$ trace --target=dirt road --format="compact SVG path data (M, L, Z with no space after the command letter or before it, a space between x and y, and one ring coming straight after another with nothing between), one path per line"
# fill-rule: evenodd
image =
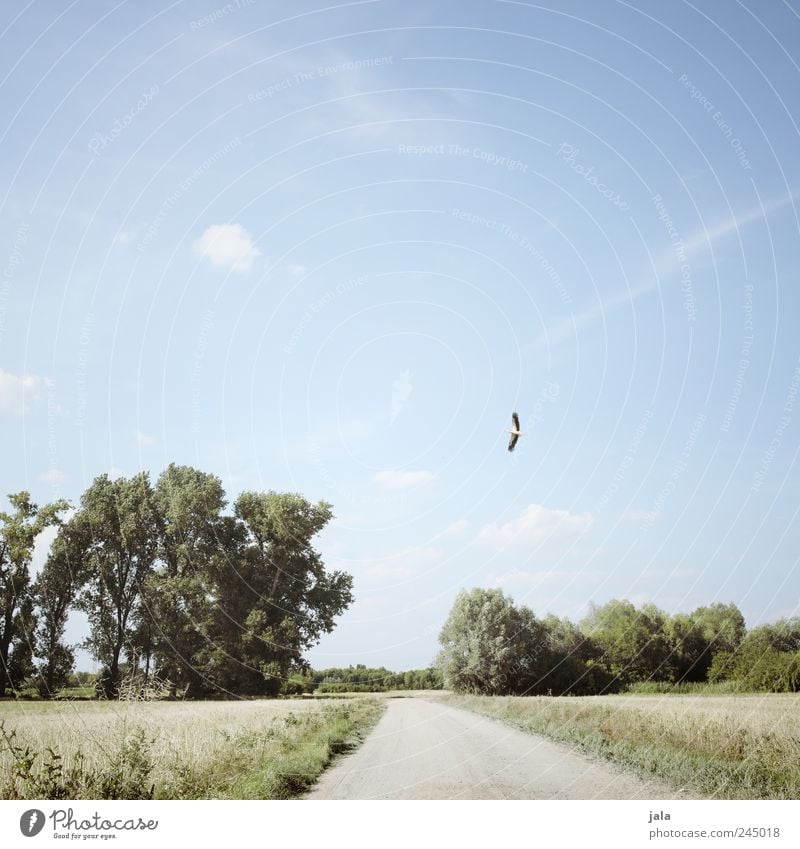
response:
M385 714L360 748L327 771L307 798L316 799L677 799L681 794L663 785L646 781L609 765L592 760L563 745L507 727L500 722L421 698L390 699Z

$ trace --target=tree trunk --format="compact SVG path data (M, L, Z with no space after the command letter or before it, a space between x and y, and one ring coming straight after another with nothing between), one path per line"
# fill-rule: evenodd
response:
M121 651L121 646L114 648L112 659L108 669L108 675L103 684L104 691L107 699L116 699L119 694L119 685L120 681L119 666L119 659Z
M12 634L11 623L13 612L13 607L7 604L4 613L4 625L2 635L0 635L0 698L5 697L7 686L10 682L8 671L8 661Z
M3 612L3 630L0 636L0 698L5 697L6 691L6 683L8 676L7 670L8 654L10 642L11 615L14 609L9 610L9 601L13 606L13 596L6 595L5 602L5 608ZM4 541L0 550L0 567L6 562L7 546ZM4 569L3 574L5 580L8 573Z
M6 694L7 684L10 683L8 672L8 658L10 645L10 641L3 640L0 644L0 698L4 698Z
M50 699L54 698L54 665L55 649L52 644L50 644L46 663L45 684L45 698Z

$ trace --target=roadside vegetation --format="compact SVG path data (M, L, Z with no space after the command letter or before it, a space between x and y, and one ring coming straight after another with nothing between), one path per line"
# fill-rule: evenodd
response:
M163 702L141 703L111 702L6 702L0 722L0 799L290 799L305 793L335 756L357 745L381 715L386 701L364 696L332 701L313 701Z
M771 694L709 697L667 696L533 697L443 696L444 702L497 719L528 732L541 734L634 770L647 777L658 778L696 797L700 795L720 799L796 799L800 793L800 696Z

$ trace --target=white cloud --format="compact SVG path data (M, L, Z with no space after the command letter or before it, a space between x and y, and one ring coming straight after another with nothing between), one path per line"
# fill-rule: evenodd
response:
M485 543L501 546L514 545L538 545L558 536L583 534L592 524L593 518L590 513L574 514L564 510L554 510L539 504L530 504L523 511L519 517L501 525L494 523L484 525L478 536L478 540Z
M297 277L301 276L306 273L308 269L305 265L299 264L290 264L288 267L288 271L290 275Z
M242 273L250 270L254 260L262 254L254 245L248 232L239 224L210 225L194 246L197 254L206 257L215 266Z
M19 415L29 412L30 402L38 398L42 387L45 382L42 378L28 374L18 376L0 369L0 412L7 412Z
M39 480L52 484L58 484L63 482L65 478L64 473L60 470L56 468L52 468L39 476Z
M434 477L432 473L426 470L412 471L388 470L375 474L372 479L377 483L389 489L402 489L416 486L430 482Z
M437 536L437 538L453 537L462 534L467 528L469 524L467 520L462 518L451 523L441 532Z
M151 446L156 443L156 439L153 437L137 429L135 436L137 444L139 448L143 448Z

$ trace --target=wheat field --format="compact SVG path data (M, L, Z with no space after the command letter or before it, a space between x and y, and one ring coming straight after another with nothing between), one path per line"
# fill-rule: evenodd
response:
M346 700L272 700L189 702L0 702L0 718L4 734L0 741L0 798L22 797L33 790L15 768L23 750L28 750L34 775L46 776L48 763L57 757L58 780L43 787L52 796L64 791L66 799L86 794L129 799L139 783L147 786L157 798L283 798L300 792L322 771L329 759L374 722L382 709L378 700L365 698Z

